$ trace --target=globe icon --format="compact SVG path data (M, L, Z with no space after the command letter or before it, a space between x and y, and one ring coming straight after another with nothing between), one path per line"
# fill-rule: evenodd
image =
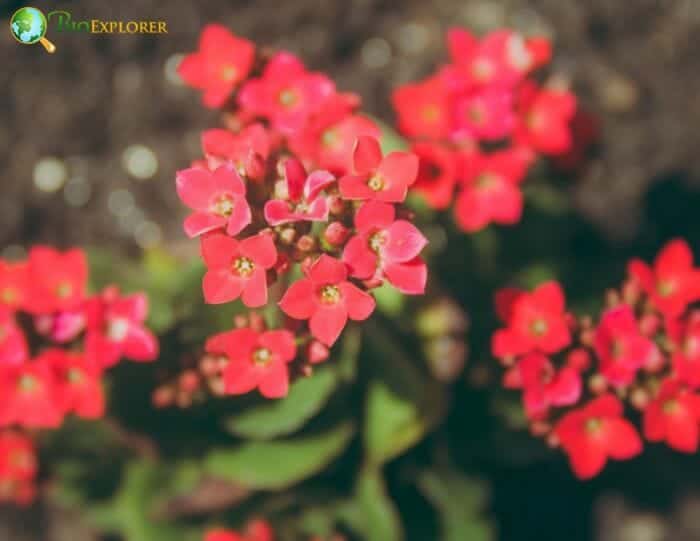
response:
M46 34L47 28L47 22L45 17L41 11L32 7L23 7L16 11L12 17L10 23L12 33L17 40L24 44L32 44L37 42Z
M10 19L10 26L11 32L17 41L23 44L33 44L39 42L50 53L55 52L56 48L45 36L47 29L47 20L43 13L39 10L33 7L24 7L17 10Z

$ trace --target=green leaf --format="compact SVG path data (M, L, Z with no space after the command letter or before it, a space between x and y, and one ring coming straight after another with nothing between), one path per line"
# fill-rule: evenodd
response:
M405 537L398 512L394 503L387 493L384 481L379 470L371 468L363 470L358 478L353 499L347 502L338 509L339 518L351 529L367 541L400 541Z
M457 471L449 470L438 472L430 470L421 473L418 477L417 481L419 488L428 501L436 508L440 517L441 541L490 541L492 537L492 530L488 521L479 516L488 498L488 490L482 483L466 477Z
M212 475L238 483L248 488L273 490L286 488L320 472L341 454L352 438L354 429L350 422L346 422L323 433L282 441L264 441L247 443L232 449L219 449L210 453L205 461L205 471Z
M383 332L376 326L369 326L365 331L369 338L370 351L374 353L371 363L374 375L368 387L364 439L367 460L372 465L380 465L398 456L420 441L432 426L438 422L445 412L444 388L429 376L419 360L408 357L403 348L396 343L387 330Z
M338 383L336 372L329 367L318 370L311 377L298 379L291 387L288 396L282 399L273 401L267 401L263 404L249 409L225 420L225 427L234 434L245 438L263 440L288 435L298 430L317 413L321 410L327 402Z
M170 468L147 461L140 461L131 464L126 471L122 482L116 494L110 503L95 506L87 510L88 519L98 528L108 532L116 532L129 541L193 541L201 538L201 532L175 524L156 521L150 516L153 503L161 493L164 486L167 485L172 473Z
M373 117L372 119L379 127L381 132L380 141L382 152L385 154L396 151L406 151L409 147L408 141L405 139L397 132L387 124Z

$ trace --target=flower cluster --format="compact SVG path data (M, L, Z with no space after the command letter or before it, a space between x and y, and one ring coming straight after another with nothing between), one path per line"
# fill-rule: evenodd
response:
M420 168L414 191L422 195L431 207L442 210L451 206L457 190L454 212L457 225L466 232L478 231L491 223L512 224L519 222L523 209L523 198L520 186L530 165L539 154L552 156L568 152L572 146L571 122L576 112L576 97L560 84L538 85L530 76L533 71L550 62L550 43L544 38L525 38L510 30L495 31L479 39L463 29L453 29L448 34L449 63L424 80L397 88L392 99L400 132L413 140L412 150L420 157Z
M568 456L573 470L579 478L592 478L603 469L608 459L621 460L632 458L642 451L642 440L633 423L624 416L627 410L640 412L642 436L650 442L664 442L673 449L689 453L697 452L700 439L700 312L693 304L700 300L700 268L694 267L692 251L684 240L673 240L666 245L651 266L640 260L632 260L628 267L628 277L619 291L609 291L607 306L596 325L589 317L577 318L566 311L564 293L556 282L544 283L531 292L509 289L501 290L496 297L497 312L506 326L493 334L492 353L508 368L503 379L505 387L521 389L524 408L534 434L545 437L551 445L560 446Z
M242 533L227 529L213 529L207 532L203 541L275 541L275 536L274 531L269 523L265 520L257 519L249 522L245 527L245 531Z
M89 419L100 418L104 412L105 402L102 384L103 371L125 357L139 361L152 361L158 354L158 341L144 326L147 310L147 300L143 294L122 296L116 288L110 287L95 296L87 293L88 270L85 254L77 249L60 252L48 247L38 246L31 249L27 260L19 262L0 261L0 414L0 428L39 429L54 429L59 427L67 414ZM22 435L14 432L4 432L0 441L0 460L16 461L10 455L30 456L31 447ZM12 467L0 468L0 478L8 477L18 492L18 499L23 500L22 495L30 492L25 485L32 477L26 468L24 477L12 478ZM21 463L29 463L29 459L22 458Z
M12 502L21 505L29 504L35 497L35 480L37 473L37 458L33 440L27 435L11 430L5 430L0 433L0 503Z
M288 318L284 329L261 332L240 328L225 336L211 339L206 349L226 356L230 362L225 380L227 394L245 393L257 387L267 397L285 396L289 381L287 364L297 359L306 364L322 361L349 321L363 321L371 315L376 305L370 291L386 281L404 294L423 294L427 279L427 267L419 255L428 241L412 223L410 214L401 206L418 174L418 157L408 152L383 153L378 142L379 130L371 120L356 113L360 101L356 95L339 93L326 75L308 70L299 59L286 51L268 55L218 25L209 25L202 34L198 51L185 57L178 71L188 84L203 91L205 106L222 108L227 129L211 129L201 135L204 158L177 173L176 184L179 197L192 211L183 224L188 237L200 239L202 257L207 268L203 281L205 302L216 304L241 300L248 308L258 308L274 301Z

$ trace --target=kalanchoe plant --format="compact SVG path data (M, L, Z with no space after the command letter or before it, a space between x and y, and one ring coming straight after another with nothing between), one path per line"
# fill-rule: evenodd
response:
M425 80L401 86L394 91L393 100L399 131L413 141L412 149L421 159L420 173L412 189L424 197L432 208L445 209L454 206L455 223L466 232L477 232L492 223L512 225L520 221L524 204L520 185L525 178L528 169L539 155L556 156L572 150L573 143L570 124L576 112L576 97L559 83L553 82L542 87L532 79L533 72L548 63L551 55L549 42L542 38L525 38L511 30L494 31L480 39L463 29L452 29L447 36L450 62Z
M640 411L642 436L650 442L664 442L673 449L688 453L696 453L700 440L700 397L698 393L700 357L699 312L693 306L700 298L700 268L694 266L692 253L686 241L678 239L668 243L659 254L653 266L636 259L629 263L629 276L619 291L608 292L607 307L596 324L589 317L577 318L567 311L561 286L553 282L542 284L530 293L509 289L501 290L496 297L497 310L506 326L493 335L492 352L508 368L503 380L505 387L520 389L533 434L543 437L554 447L560 446L568 456L575 474L584 479L594 477L603 469L608 459L627 460L641 453L643 444L638 431L626 417L627 412Z
M187 56L179 68L184 81L204 91L206 105L224 107L231 130L214 129L202 134L204 159L177 173L177 192L184 203L195 211L185 221L185 232L191 237L201 237L201 253L207 268L203 281L204 299L209 303L226 303L240 299L249 308L267 307L267 317L281 322L275 330L239 329L210 339L206 351L229 360L223 376L226 394L240 394L256 388L267 398L287 396L291 362L303 368L324 360L349 321L365 321L376 308L371 291L386 281L404 294L421 295L426 289L427 267L419 254L428 241L411 222L412 214L401 205L418 174L419 158L413 153L398 151L383 154L378 140L379 130L370 119L355 114L360 101L356 96L338 93L333 82L325 75L309 71L294 55L282 51L270 57L255 51L252 63L249 54L250 44L213 25L203 31L199 52ZM228 47L239 50L236 54L221 54L220 49ZM218 99L223 88L229 92L225 99Z
M158 340L144 325L148 310L146 297L142 293L123 295L113 286L96 295L87 292L88 268L84 252L74 249L62 252L43 246L36 246L30 250L27 261L13 262L0 261L0 420L0 500L11 500L21 503L30 503L35 492L33 484L37 470L34 439L37 430L59 428L67 416L72 414L85 419L97 419L105 414L105 399L102 380L105 370L124 358L140 361L152 361L158 356Z

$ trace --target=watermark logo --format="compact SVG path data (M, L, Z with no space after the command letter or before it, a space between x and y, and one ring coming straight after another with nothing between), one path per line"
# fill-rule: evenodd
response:
M74 20L70 12L64 11L51 11L45 16L39 9L27 6L17 10L10 19L10 27L13 37L22 44L30 44L41 43L49 53L55 52L56 48L54 44L45 37L49 27L58 32L84 33L95 34L163 34L168 33L167 22L160 20L108 20L96 19Z
M19 43L29 45L37 43L41 43L48 53L54 53L56 49L55 45L45 37L48 29L48 23L46 18L41 11L33 7L24 7L17 10L12 16L10 20L10 27L12 35Z

